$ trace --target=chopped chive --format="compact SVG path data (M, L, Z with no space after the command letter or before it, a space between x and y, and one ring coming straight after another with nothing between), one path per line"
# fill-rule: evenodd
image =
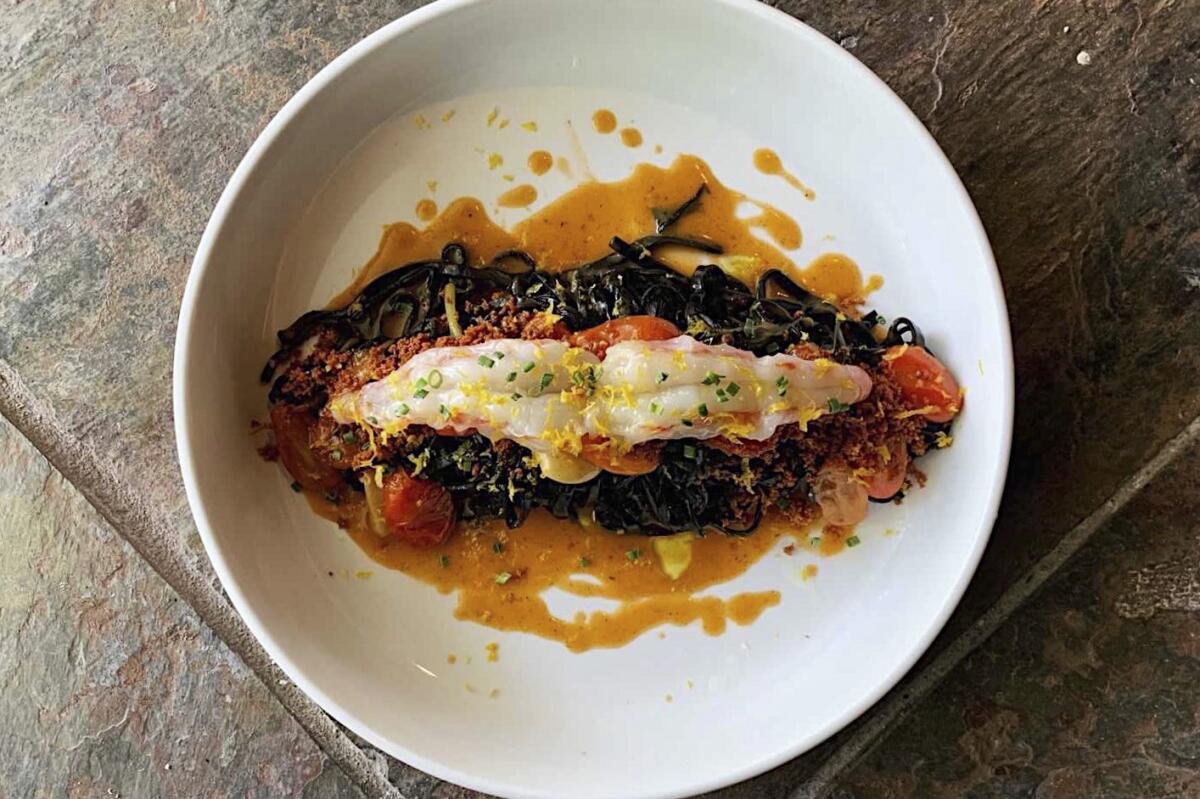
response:
M827 406L830 413L837 413L849 410L851 406L831 397L828 401Z
M495 366L495 361L491 358L486 355L480 355L477 360L478 364L487 368L491 368Z
M780 376L776 382L778 396L785 396L788 390L789 384L788 378L785 376Z
M422 399L428 396L429 393L427 389L421 388L414 392L413 396L418 399Z
M519 393L514 393L511 395L511 399L515 401L522 399L522 395Z
M539 390L544 391L554 380L552 373L543 373L539 383Z
M439 414L447 420L451 418L451 413L444 404L439 405Z
M855 547L861 543L859 537L856 535L851 535L846 541L847 547Z
M428 383L425 378L418 378L415 384L417 389L423 389Z
M515 380L517 376L516 371L508 373L506 377L506 382L511 382Z
M343 455L342 451L339 449L335 449L331 451L330 456L334 461L339 461L342 459Z
M378 421L377 417L372 415L367 417L368 423L372 425L377 425Z
M584 375L581 371L577 370L572 373L571 377L574 384L578 386L582 386L585 381Z
M708 408L706 403L701 403L697 409L699 416L703 417L707 417L708 413Z
M650 411L655 414L662 414L662 407L657 401L652 401L649 406Z
M631 561L636 561L640 556L640 549L635 549L628 550L625 554L627 558Z
M535 368L535 363L531 361L532 362L527 362L522 366L522 370L525 374L531 371Z
M681 419L681 424L686 427L692 427L694 423L688 419Z
M702 382L705 385L718 385L725 375L720 375L710 370L706 372Z
M691 460L695 460L697 457L697 450L695 446L689 444L685 444L682 449L684 457Z
M402 403L397 406L396 410L398 414L403 415L407 415L411 411L410 407L406 404Z
M662 383L669 379L669 374L666 372L661 372L656 379L656 382L661 384Z
M718 388L716 391L716 396L720 402L727 402L729 399L729 397L724 389Z
M298 493L302 491L302 485L298 482L291 482L291 488L293 491Z
M588 568L591 564L591 560L585 556L579 558L579 568Z
M443 382L443 375L439 370L435 369L428 374L428 383L431 387L436 388L440 387Z
M512 574L508 572L502 572L497 574L494 578L494 582L501 585L505 584L512 579Z
M357 439L355 435L352 431L348 431L343 433L341 437L343 441L349 443L353 442Z
M730 382L726 387L726 391L730 397L737 395L740 390L740 386L734 382Z
M809 542L810 546L815 547L819 546L821 542L821 538L818 536L810 537Z
M492 548L493 552L498 554L503 551L503 545L501 541L497 541L493 543Z
M498 351L494 353L496 360L502 360L505 356L506 355L502 352Z
M440 565L444 568L448 567L450 561L449 556L445 555L441 555L439 559Z

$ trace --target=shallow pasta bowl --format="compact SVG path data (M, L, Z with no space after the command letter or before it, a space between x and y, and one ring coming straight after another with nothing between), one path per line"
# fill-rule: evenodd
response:
M187 285L176 348L174 394L180 462L191 508L214 568L245 622L288 675L334 717L377 747L438 777L504 797L675 797L708 790L756 775L813 747L861 713L898 681L936 635L961 595L985 546L1003 486L1012 421L1012 362L1002 290L982 227L961 184L928 133L884 85L842 49L783 14L748 0L607 0L440 0L383 28L343 54L300 90L260 135L232 177L206 229ZM817 579L798 580L799 561L775 552L727 589L779 588L784 599L755 623L712 638L692 626L644 636L626 647L576 654L535 636L506 635L452 618L453 599L399 573L381 572L332 525L312 515L273 466L259 459L246 425L265 414L265 394L255 377L275 345L273 333L303 311L326 303L372 254L382 224L413 217L414 203L434 180L445 197L471 193L492 200L505 186L474 153L517 145L518 125L497 132L484 123L487 109L499 107L514 120L533 118L556 148L578 148L601 179L622 177L635 163L689 151L706 158L724 182L793 212L806 233L796 261L836 248L886 280L871 302L884 314L912 316L969 392L952 447L922 461L930 480L901 506L876 507L860 532L861 546L820 562ZM812 202L752 168L750 152L770 146L817 192ZM647 142L639 149L596 138L586 124L592 110L604 107L636 126ZM495 663L483 656L485 644L499 641L502 655ZM499 208L500 222L514 223L524 211Z

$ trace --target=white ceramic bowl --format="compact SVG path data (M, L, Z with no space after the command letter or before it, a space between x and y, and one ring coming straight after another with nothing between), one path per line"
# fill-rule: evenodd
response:
M183 301L175 362L176 427L183 478L199 530L222 584L251 629L290 677L332 715L374 745L443 779L506 797L672 797L707 790L753 776L805 751L853 719L896 683L944 624L980 557L997 509L1009 450L1013 372L1005 306L988 244L968 197L933 140L897 98L849 54L786 15L748 0L441 0L376 32L330 64L287 104L250 149L221 197L200 245ZM599 177L619 178L639 159L666 163L675 152L694 152L709 160L723 181L793 212L806 232L798 263L824 250L839 249L888 280L873 302L884 314L914 317L970 392L951 448L924 460L930 483L900 507L876 506L860 534L864 544L820 563L816 580L796 578L808 556L771 554L722 594L745 588L779 587L784 600L753 625L713 638L692 627L648 634L625 648L572 654L557 644L453 620L453 599L399 574L375 568L335 527L314 517L275 466L259 460L246 424L265 415L265 395L255 379L279 328L306 309L323 305L373 251L381 224L412 217L414 203L436 179L440 200L471 193L492 200L506 185L474 149L502 151L519 163L535 142L565 152L570 118ZM815 203L751 168L750 153L769 145L818 193ZM593 133L586 119L601 105L641 128L648 144L636 152ZM502 131L484 124L485 111L497 104L514 124ZM481 652L491 640L501 643L500 661L489 664ZM536 136L518 127L527 118L540 122ZM543 198L567 186L541 183ZM434 127L414 124L420 112Z

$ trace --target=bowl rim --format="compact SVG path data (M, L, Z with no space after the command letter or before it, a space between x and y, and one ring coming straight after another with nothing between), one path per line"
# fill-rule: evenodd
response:
M216 240L229 219L231 207L259 167L265 153L316 94L367 55L427 23L467 7L498 3L504 0L436 0L379 28L344 51L307 81L272 118L246 152L219 197L194 256L181 303L173 359L172 391L177 452L188 504L206 552L223 587L242 620L281 670L328 714L375 747L428 774L471 789L508 797L551 797L544 791L483 778L418 754L379 735L312 682L274 637L239 585L214 534L197 483L198 471L188 433L191 411L187 389L195 311ZM1003 492L1010 455L1014 412L1014 371L1010 327L1003 287L988 238L971 198L945 154L913 112L878 76L832 40L785 12L756 0L705 0L736 12L749 14L797 39L800 45L816 49L843 69L858 73L894 103L908 135L920 140L936 162L947 184L967 213L967 224L962 231L980 251L1000 328L997 332L1001 352L995 394L1002 403L1001 443L986 501L984 520L942 607L884 678L823 727L720 776L683 784L664 791L637 794L638 799L671 799L719 789L754 777L806 753L859 717L899 683L940 633L973 576L992 533Z

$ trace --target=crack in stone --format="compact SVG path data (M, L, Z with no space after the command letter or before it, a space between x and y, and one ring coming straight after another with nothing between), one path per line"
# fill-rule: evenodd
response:
M121 727L127 723L131 714L130 707L127 706L121 719L101 729L94 733L86 734L74 744L64 749L67 752L72 752L78 749L86 743L98 741L105 734Z
M936 92L933 102L926 116L928 119L932 119L944 95L944 83L939 73L939 69L945 54L953 37L955 30L951 24L948 12L943 11L942 43L936 53L930 73L934 81Z

